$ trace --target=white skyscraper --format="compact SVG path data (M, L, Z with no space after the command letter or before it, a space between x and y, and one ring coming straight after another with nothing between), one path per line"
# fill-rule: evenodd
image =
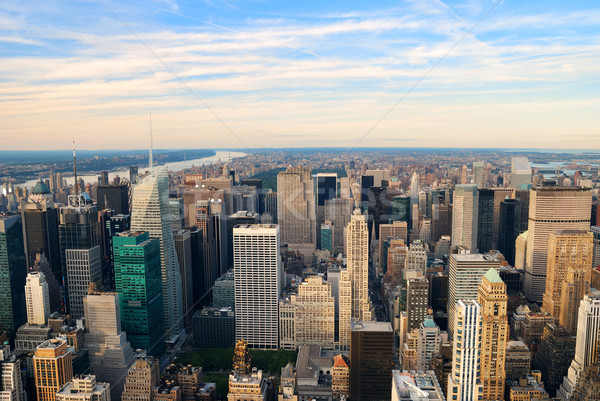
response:
M100 282L102 278L101 257L100 245L89 249L66 249L65 252L68 287L70 314L73 319L81 319L84 315L84 311L83 298L87 295L90 283L95 283Z
M551 232L562 230L590 230L590 213L592 201L592 193L590 188L576 187L537 187L530 190L530 198L525 270L524 285L524 291L527 298L532 301L542 302L546 286L546 276L549 236Z
M448 398L455 401L478 401L483 389L480 380L480 345L481 337L480 332L482 323L481 308L479 304L473 300L461 301L455 305L456 320L454 324L454 331L461 334L454 342L453 353L453 368L448 380Z
M482 162L474 162L472 167L473 173L473 182L478 188L482 188L485 186L484 167L484 163Z
M585 296L581 301L578 313L577 339L574 359L568 371L568 376L564 377L563 383L557 393L557 397L561 398L564 401L568 401L573 394L573 390L578 380L581 376L585 368L598 362L598 353L600 345L600 291L595 291L590 294Z
M520 190L522 185L527 185L531 184L531 168L527 157L521 156L512 157L511 164L511 187Z
M456 185L454 194L452 224L452 246L463 246L467 248L472 252L476 252L477 248L478 220L479 212L478 208L479 204L479 197L476 185Z
M278 225L240 225L233 228L234 272L235 302L236 316L236 340L246 340L250 347L264 349L277 349L279 336L278 325L278 298L283 286L282 270L279 252L280 244L279 229Z
M347 241L347 268L350 274L352 286L352 300L351 317L357 320L371 320L371 316L368 289L368 260L369 242L368 229L366 215L361 214L359 209L356 208L346 229Z
M50 311L50 303L48 283L46 281L44 273L40 272L30 272L26 278L25 293L26 299L27 319L28 323L41 325L46 324Z
M133 190L131 218L131 231L148 231L151 238L160 239L161 260L162 290L166 337L166 341L176 341L183 328L183 309L182 280L174 244L171 226L168 198L168 176L167 169L165 166L135 186Z

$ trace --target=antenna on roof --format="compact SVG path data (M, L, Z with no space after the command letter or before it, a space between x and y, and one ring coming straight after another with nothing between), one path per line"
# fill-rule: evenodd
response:
M79 192L77 174L76 156L75 145L75 141L73 136L73 157L74 177L74 194L78 194Z
M149 159L149 163L150 173L152 177L153 175L153 138L152 127L152 123L151 112L150 115L150 142Z

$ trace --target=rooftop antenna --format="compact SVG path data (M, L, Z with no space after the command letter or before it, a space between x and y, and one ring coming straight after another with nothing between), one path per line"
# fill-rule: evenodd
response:
M152 123L151 112L150 115L150 144L149 159L149 163L150 173L152 177L153 175L153 138L152 127Z
M78 184L77 173L76 156L75 145L74 136L73 139L73 156L74 176L74 194L78 194L79 192Z

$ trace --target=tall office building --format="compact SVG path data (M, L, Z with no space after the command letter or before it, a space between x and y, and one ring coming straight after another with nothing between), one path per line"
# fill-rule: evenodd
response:
M16 331L26 320L26 310L25 295L23 289L25 285L27 272L25 255L23 243L23 237L21 221L21 217L17 215L0 215L0 327L4 330L8 332L10 339L14 338Z
M121 401L152 401L152 389L158 385L160 380L160 369L158 360L143 354L137 354L134 363L128 371L123 393L121 396Z
M131 231L147 231L150 237L159 239L161 254L161 269L163 308L163 313L165 325L165 338L167 342L176 342L184 324L183 313L182 278L176 254L169 215L168 196L168 174L166 168L161 168L134 187L132 202Z
M368 287L368 266L369 238L366 217L356 208L346 229L347 257L347 267L350 274L352 285L352 318L359 320L370 320L371 316Z
M130 215L116 214L116 211L112 209L99 210L98 214L100 225L100 230L102 261L103 288L106 290L114 290L115 286L114 273L113 242L113 237L119 233L130 230Z
M278 220L281 232L281 243L294 246L301 245L316 246L316 215L315 200L313 183L311 175L311 169L303 167L288 167L286 171L279 173L277 177L277 212Z
M120 184L118 185L99 185L97 190L98 210L110 209L115 210L117 214L129 215L130 213L129 197L130 185Z
M497 249L502 253L510 265L514 266L515 260L515 242L519 233L516 224L518 222L517 205L519 201L516 199L506 199L500 203L500 220Z
M127 231L115 236L113 240L113 245L115 261L115 272L116 290L121 301L121 309L122 325L133 348L146 350L149 355L159 358L164 354L164 319L163 315L160 255L160 244L158 239L150 238L148 232L137 232Z
M35 324L42 325L46 324L48 316L50 315L50 301L48 283L46 282L44 273L38 272L32 272L27 275L25 287L25 293L27 312L27 320L29 324Z
M483 388L483 400L500 400L504 399L505 380L506 374L505 370L506 348L509 335L509 330L507 314L507 303L506 286L495 268L490 268L483 277L478 289L478 302L480 306L482 324L481 328L480 377Z
M491 189L484 189L480 188L478 191L479 204L478 205L478 212L477 245L479 253L486 253L493 249L494 249L493 236L493 229L494 217L493 213L494 209L494 191Z
M325 219L333 221L333 251L334 255L345 252L344 246L345 242L345 229L350 221L352 215L354 200L352 199L336 198L337 199L325 200Z
M280 244L280 233L278 225L251 225L235 227L233 233L236 330L236 338L246 340L251 347L265 349L278 349L278 305L279 295L283 287L282 268L279 252Z
M531 184L531 168L527 157L521 156L513 156L511 162L511 187L518 190Z
M46 258L44 253L37 253L33 266L30 268L30 272L39 272L44 274L46 282L48 286L49 297L50 301L49 307L51 312L55 312L59 311L61 305L61 301L60 286L54 275L53 271L51 270L49 262Z
M561 230L590 230L590 214L592 197L590 188L576 187L537 187L531 189L530 195L529 216L525 269L524 288L525 294L529 300L539 302L543 300L546 281L549 233Z
M33 357L33 364L35 376L35 384L37 401L55 401L57 392L73 377L73 367L72 363L73 353L73 349L67 346L66 340L62 339L53 339L44 342L38 346Z
M437 243L441 237L447 235L451 235L452 228L452 224L451 220L452 214L449 204L433 204L432 207L432 221L431 219L432 241L433 243Z
M473 184L477 186L479 188L483 188L485 185L484 167L484 163L482 162L474 162L472 167L473 175Z
M509 199L515 199L515 189L511 188L493 188L492 190L494 194L493 207L493 238L492 249L498 249L499 236L500 230L500 210L501 204L504 200Z
M191 243L191 232L187 229L179 229L177 230L173 230L173 237L178 261L182 280L182 292L184 316L184 323L186 327L191 327L191 319L195 310L194 305L193 273L192 271L193 265Z
M593 293L584 297L581 302L578 310L577 337L574 358L568 370L568 375L564 377L563 382L557 394L560 399L564 401L568 401L573 394L573 391L586 368L597 364L600 360L600 291L594 291Z
M483 389L480 378L481 366L480 362L481 354L481 337L480 332L482 328L482 322L481 307L475 300L460 300L455 306L456 321L454 323L454 331L461 334L454 343L452 360L453 362L452 371L448 379L448 387L447 394L449 399L460 401L476 401L481 399Z
M406 243L408 243L408 226L407 222L395 221L390 224L381 224L379 227L379 267L381 272L385 273L387 266L387 253L386 251L392 239L402 239Z
M102 279L101 258L100 246L94 246L93 248L87 249L66 249L65 252L68 286L68 297L70 314L73 319L81 319L84 315L83 299L88 293L89 288L92 283L97 284L101 283Z
M540 370L545 389L551 397L554 397L562 382L564 376L568 374L568 369L574 357L576 342L576 336L569 333L569 331L562 327L553 323L546 323L543 329L543 334L539 342L538 349L534 360L533 369Z
M129 367L134 363L135 356L130 344L126 339L126 333L121 330L121 319L119 305L119 293L97 293L91 291L84 300L85 316L85 347L89 350L90 366L91 372L101 381L110 383L111 398L118 399L121 395Z
M10 348L8 345L4 345L0 350L0 372L1 378L0 399L4 401L23 401L27 400L24 383L23 384L22 360L14 354L9 352ZM32 393L30 398L34 398Z
M428 370L430 362L440 350L441 340L441 333L439 328L431 317L429 317L422 322L419 328L418 334L417 353L417 361L416 365L418 370Z
M577 326L577 312L581 300L589 291L591 276L591 267L593 248L593 235L587 231L575 230L562 230L549 233L548 245L547 272L545 290L542 309L561 321L561 325L574 334Z
M352 400L375 401L390 400L390 390L389 386L393 365L392 360L394 336L393 330L389 322L358 321L352 320L350 351L350 391Z
M138 182L138 172L139 170L137 165L133 165L129 166L129 180L131 184L132 185L136 185Z
M453 213L452 220L452 246L463 246L469 249L474 253L477 249L478 224L479 208L479 201L477 187L473 185L456 185L454 193L454 200L452 208Z
M406 292L407 329L409 332L420 327L422 322L426 319L428 306L428 297L429 283L427 279L423 277L411 278L407 279Z
M338 302L338 311L337 315L338 319L337 324L337 332L339 337L337 347L341 351L347 351L350 349L351 331L352 299L352 284L350 272L346 269L341 269L339 275Z
M337 198L337 173L317 173L315 179L316 213L317 243L319 249L323 249L323 245L321 243L321 225L326 221L325 212L325 201Z
M35 261L36 254L41 248L48 259L52 270L56 279L61 279L62 275L61 270L61 258L59 250L58 227L58 211L55 207L52 201L52 195L49 188L40 180L34 188L29 198L29 203L22 203L21 210L25 251L27 258L27 265L30 269Z
M447 309L448 313L448 329L450 336L454 338L456 333L454 333L456 304L459 300L468 300L477 299L479 285L483 276L488 272L490 268L498 269L500 266L500 262L490 255L474 254L454 254L450 255L449 268L448 303Z

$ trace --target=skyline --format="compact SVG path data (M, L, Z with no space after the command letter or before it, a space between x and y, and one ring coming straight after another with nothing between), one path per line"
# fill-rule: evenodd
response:
M165 0L118 2L103 0L99 2L0 4L0 72L4 78L0 84L3 149L26 150L35 142L36 149L66 149L74 137L82 149L143 148L148 141L148 113L153 113L154 148L226 148L369 147L581 149L598 135L599 78L596 67L600 59L600 10L585 2L534 1L521 4L514 1L412 1L346 5L342 2L287 4L283 2L206 1L190 6L190 2Z

